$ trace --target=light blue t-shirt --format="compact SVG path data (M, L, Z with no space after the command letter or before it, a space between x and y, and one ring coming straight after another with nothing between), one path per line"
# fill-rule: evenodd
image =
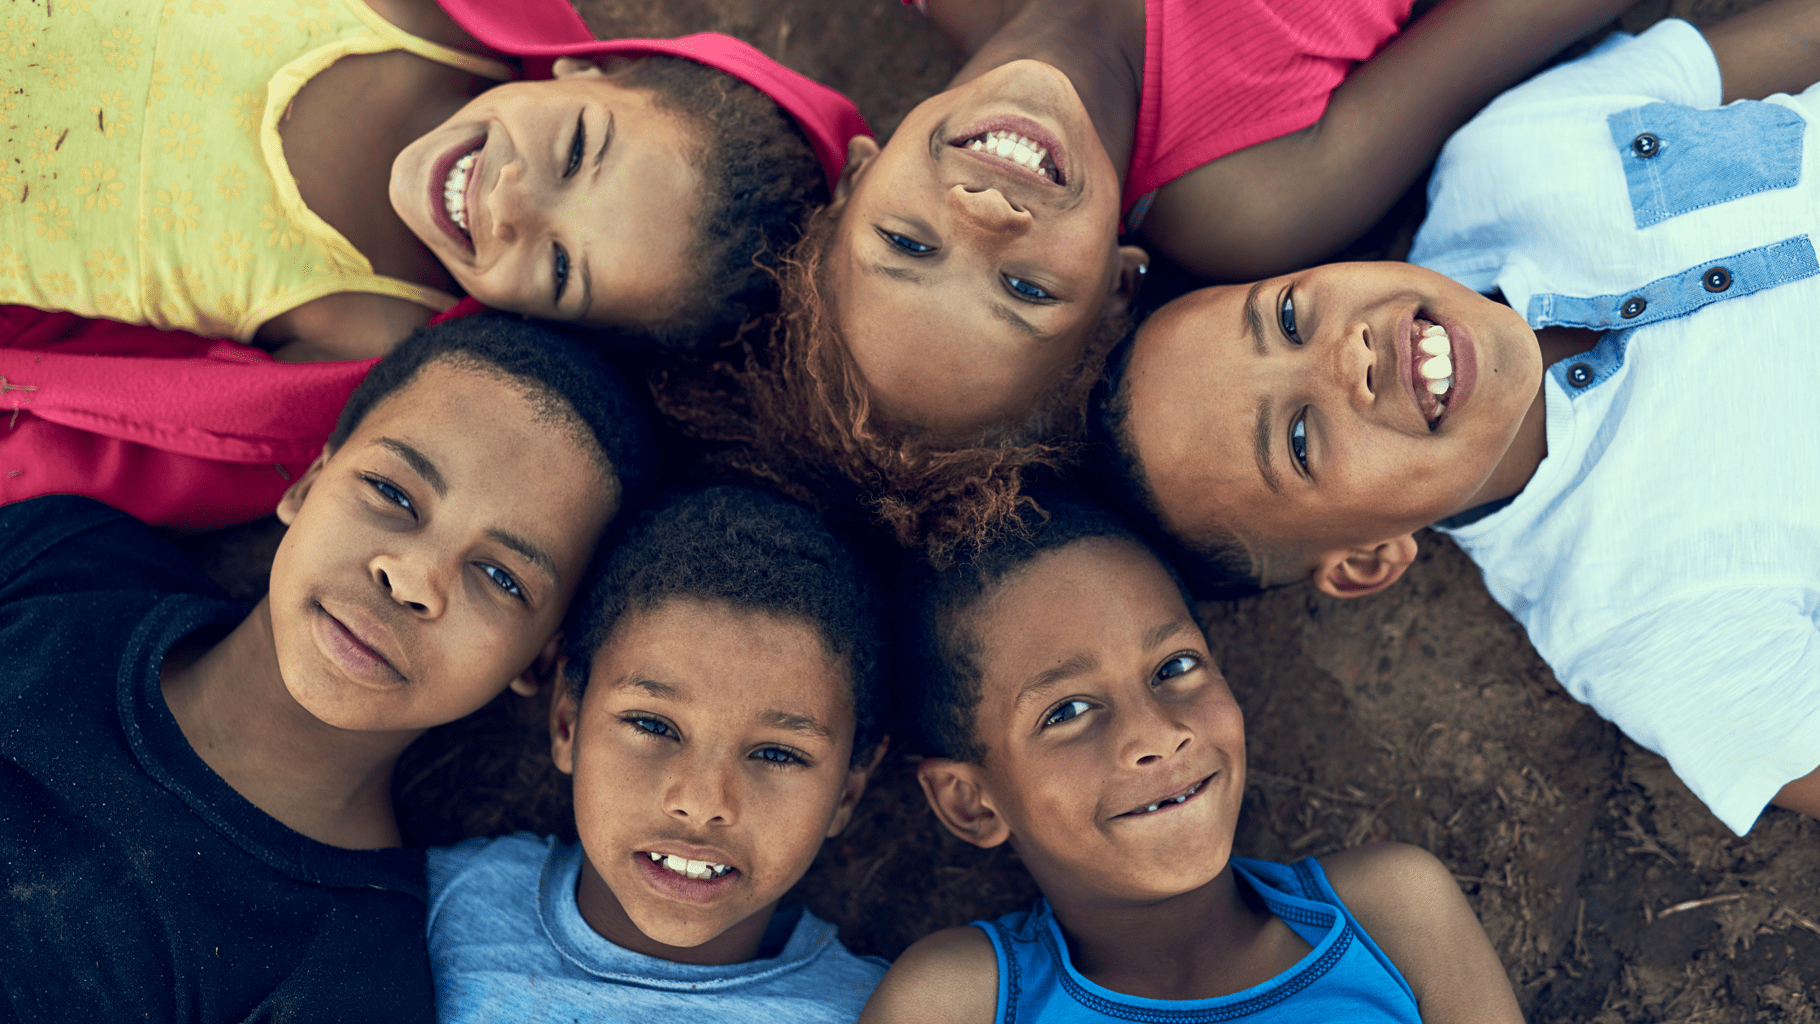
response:
M1820 259L1820 130L1820 89L1723 105L1719 63L1699 30L1670 19L1633 38L1619 34L1585 57L1556 68L1501 96L1448 142L1431 180L1429 212L1410 259L1483 292L1497 287L1534 328L1560 325L1606 331L1595 349L1549 366L1543 381L1548 453L1525 488L1501 510L1439 523L1483 570L1488 589L1520 622L1566 689L1670 762L1679 777L1740 836L1782 786L1820 765Z
M803 911L778 956L732 965L702 966L663 961L616 946L595 932L581 916L574 896L583 856L582 846L526 833L495 839L476 839L428 852L428 942L436 989L438 1018L441 1022L515 1022L625 1021L640 1024L694 1024L701 1021L761 1024L851 1024L888 967L882 960L854 956L839 941L834 926Z

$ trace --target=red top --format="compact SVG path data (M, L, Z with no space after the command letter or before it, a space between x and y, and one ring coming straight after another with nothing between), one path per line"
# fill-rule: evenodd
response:
M1126 212L1142 197L1194 169L1237 150L1303 129L1320 120L1332 91L1356 63L1371 58L1397 33L1410 12L1410 0L1146 0L1146 50L1143 87L1123 207Z
M0 503L60 492L93 496L155 525L208 530L269 515L287 486L317 457L351 391L377 360L298 364L277 362L262 350L239 343L25 307L0 305ZM766 93L795 118L816 150L832 187L845 162L848 139L870 132L854 105L841 94L782 66L737 39L709 32L675 39L595 40L566 0L438 0L472 36L496 50L523 57L526 78L547 78L557 56L610 54L675 54L726 71ZM486 308L469 298L431 322L436 323Z

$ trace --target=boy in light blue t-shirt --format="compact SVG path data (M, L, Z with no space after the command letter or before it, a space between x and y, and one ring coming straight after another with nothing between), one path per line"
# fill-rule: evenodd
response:
M847 952L832 925L780 900L810 866L822 842L844 828L888 742L878 733L886 649L882 600L851 548L808 510L757 490L720 487L672 496L644 515L616 549L570 617L570 642L551 716L554 763L573 778L578 844L523 833L430 851L428 936L440 1021L666 1021L852 1022L886 969L884 963Z

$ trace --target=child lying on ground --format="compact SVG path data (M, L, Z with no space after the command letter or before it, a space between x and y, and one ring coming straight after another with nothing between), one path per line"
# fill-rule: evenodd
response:
M886 653L881 597L849 546L806 509L753 489L721 487L673 496L640 519L578 604L550 725L556 767L573 776L578 845L526 833L431 851L429 940L441 1021L662 1021L843 1022L853 1020L883 972L883 964L847 953L831 925L779 901L809 867L824 839L843 830L887 744L878 731Z
M1380 218L1477 107L1546 57L1627 6L1627 0L1448 0L1397 35L1408 0L1353 2L1125 0L1011 0L1003 4L934 3L930 12L970 57L948 89L911 110L882 151L870 138L856 139L833 204L815 218L784 277L780 336L746 373L781 461L805 450L883 500L902 540L967 541L1013 508L1022 469L1066 455L1045 443L1075 432L1149 256L1119 242L1120 213L1154 193L1144 235L1201 275L1224 276L1290 270L1346 244Z
M0 300L281 347L287 359L377 356L464 293L489 305L547 319L620 327L620 340L687 348L768 307L775 288L760 258L793 242L801 216L826 197L822 169L865 124L846 100L728 37L708 33L677 40L596 41L564 0L535 0L506 9L474 0L316 0L150 6L125 0L29 6L7 21L0 48L13 59L0 112L21 149L0 175ZM497 56L521 56L533 81L521 81Z
M433 993L424 942L424 857L401 848L390 800L391 769L401 751L427 728L468 714L507 688L533 688L558 656L558 627L604 529L645 490L654 463L647 429L623 381L594 353L516 320L484 316L417 334L381 363L353 396L329 445L277 508L289 528L272 565L269 594L252 609L228 602L214 585L146 526L90 499L53 496L0 508L0 723L0 927L8 954L0 964L0 1019L42 1021L429 1020Z
M1111 515L1071 499L1044 498L1049 520L1029 536L990 547L969 564L916 578L903 609L904 679L926 743L940 755L921 762L918 777L937 816L954 835L983 848L1010 842L1044 894L1034 910L936 933L906 950L882 983L861 1020L955 1022L1166 1020L1320 1021L1517 1021L1521 1017L1497 956L1446 867L1418 848L1382 842L1285 865L1229 856L1246 783L1242 716L1210 655L1175 574Z
M1408 264L1336 264L1244 286L1199 291L1166 306L1137 332L1103 411L1116 482L1198 568L1197 590L1234 595L1305 578L1336 598L1388 588L1416 557L1415 530L1430 524L1448 534L1483 568L1489 591L1519 619L1566 689L1668 760L1696 794L1741 836L1770 802L1820 816L1820 526L1812 466L1820 464L1814 310L1820 307L1820 268L1812 240L1820 221L1820 136L1809 128L1820 94L1768 95L1820 79L1820 3L1776 0L1702 34L1684 21L1667 21L1634 38L1624 36L1503 96L1447 145L1431 185L1431 210ZM1509 307L1477 293L1499 290Z

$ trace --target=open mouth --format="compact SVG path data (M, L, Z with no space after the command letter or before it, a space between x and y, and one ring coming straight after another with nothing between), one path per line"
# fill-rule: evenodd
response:
M471 242L467 211L468 207L468 188L471 172L478 159L482 146L477 146L453 162L443 183L443 197L444 209L450 219Z
M1057 165L1050 155L1050 149L1027 136L1005 129L998 129L970 137L953 144L974 152L996 157L1038 174L1054 184L1064 183Z
M1122 818L1127 818L1150 815L1181 805L1196 795L1214 776L1211 775L1198 781L1181 791L1156 802L1116 816Z
M1413 374L1420 410L1431 431L1435 429L1445 416L1453 394L1455 379L1452 342L1445 328L1439 324L1418 315L1414 320L1411 354Z
M736 869L732 866L653 852L646 852L645 856L653 863L665 870L690 879L699 880L714 880L736 873Z

